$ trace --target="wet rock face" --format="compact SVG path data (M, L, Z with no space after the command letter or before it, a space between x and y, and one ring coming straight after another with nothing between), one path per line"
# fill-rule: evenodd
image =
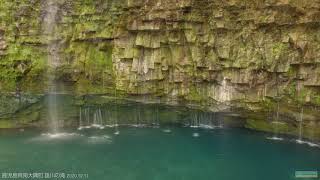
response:
M274 107L274 99L279 96L288 104L298 105L306 103L315 107L320 105L320 19L320 4L318 0L303 1L299 0L154 0L100 0L96 1L70 0L57 0L56 24L54 28L57 35L52 39L43 34L43 26L46 15L45 4L39 0L26 0L14 1L4 0L0 7L0 16L4 21L0 21L0 89L4 91L13 91L18 86L25 91L43 91L46 87L48 43L58 44L55 53L59 55L60 60L55 73L56 80L70 83L76 92L89 93L114 92L115 88L127 95L146 95L157 96L173 99L180 99L201 104L227 104L253 111L268 111ZM319 117L312 115L311 121L319 121ZM284 107L283 111L289 112L290 107Z
M159 0L130 4L128 11L130 15L125 22L126 26L122 28L121 35L115 39L113 58L116 76L117 88L132 93L140 94L158 92L173 96L188 96L193 91L204 98L209 97L216 101L223 102L227 101L248 99L254 101L262 100L266 96L277 96L276 88L282 94L287 90L289 86L293 86L300 81L306 93L303 101L311 101L317 94L313 89L319 86L318 51L319 45L317 35L319 31L319 21L312 18L318 11L313 8L309 9L306 4L292 1L260 1L256 2L242 1L182 1L176 2ZM320 6L314 1L313 6ZM299 81L298 76L304 76ZM138 88L144 86L143 90Z
M20 95L18 94L14 95L10 94L4 95L6 94L1 94L0 97L1 106L0 107L0 118L7 116L5 115L13 114L21 110L30 106L33 104L35 104L40 101L41 97L40 96L32 95Z
M268 96L272 97L284 94L295 97L299 90L304 91L302 101L318 104L320 83L319 66L319 19L319 4L316 0L307 2L293 1L217 1L209 0L205 1L185 0L180 1L170 0L142 0L138 1L124 0L120 1L104 0L90 2L80 1L60 0L54 2L56 9L54 20L56 24L51 27L57 35L53 39L46 36L44 32L48 13L45 3L38 1L25 1L21 3L5 1L2 9L6 14L0 14L5 20L4 24L15 24L8 27L2 25L0 31L0 52L7 55L1 57L5 62L2 67L8 69L1 81L8 81L13 79L18 82L11 84L1 83L10 88L19 84L27 89L31 88L23 79L32 80L43 77L42 71L47 68L45 64L48 58L48 49L44 48L49 44L55 44L54 53L60 56L58 67L58 80L73 82L81 90L84 85L94 83L89 91L103 84L110 85L129 94L154 94L166 96L181 97L190 100L205 100L209 97L213 101L222 102L246 99L256 103ZM16 71L16 60L30 65L28 72Z
M40 111L42 108L42 104L40 104L42 97L37 95L17 94L5 94L1 93L0 96L0 129L14 128L34 126L35 124L32 123L37 123L40 118Z

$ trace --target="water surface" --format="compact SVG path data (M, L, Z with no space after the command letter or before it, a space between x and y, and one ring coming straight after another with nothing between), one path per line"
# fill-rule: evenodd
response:
M90 179L97 180L104 179L127 180L162 180L166 179L175 180L215 180L229 180L233 179L242 180L285 180L294 179L294 170L320 170L320 149L302 145L289 141L273 141L266 139L266 134L236 129L215 129L211 130L177 127L171 127L147 128L119 127L119 135L114 135L115 129L111 128L100 130L69 130L77 134L61 137L51 137L36 130L29 130L22 132L2 132L0 138L0 172L42 172L75 173L88 174Z

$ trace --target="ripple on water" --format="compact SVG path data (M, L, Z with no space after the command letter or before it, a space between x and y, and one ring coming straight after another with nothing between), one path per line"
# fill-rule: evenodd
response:
M101 144L108 143L108 144L112 143L112 138L110 136L106 135L103 135L99 136L92 136L88 137L88 143L97 144Z
M68 140L77 138L81 137L85 136L84 135L76 133L44 133L39 136L31 139L31 141L43 141L60 140Z

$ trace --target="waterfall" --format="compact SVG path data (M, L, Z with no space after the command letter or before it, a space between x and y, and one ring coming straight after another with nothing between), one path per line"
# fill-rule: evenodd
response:
M276 121L275 126L275 136L279 135L278 134L278 129L279 115L280 104L278 100L277 105L276 115L276 119L275 123Z
M208 129L223 128L223 124L222 121L217 118L216 117L216 113L214 112L192 112L190 116L191 116L190 122L189 125L192 128L199 128Z
M213 119L214 121L213 114L215 113L209 113L209 126L212 127L213 127Z
M303 105L301 108L299 120L299 136L297 140L296 141L297 143L302 144L307 144L312 147L320 147L320 144L317 144L313 142L308 141L304 141L303 138L303 122L304 110Z
M214 117L217 119L218 123L217 129L218 128L223 128L224 126L223 120L220 119L222 118L216 118L216 113L214 113Z
M157 105L155 105L154 110L155 111L152 115L152 127L155 128L159 128L160 124L159 123L159 109Z
M299 138L297 140L298 143L302 143L303 142L302 138L303 132L303 112L304 110L302 106L301 109L300 113L299 126Z
M115 117L114 113L111 109L107 108L105 111L105 115L107 119L106 127L114 127L114 125L115 123L113 122L117 121Z
M85 110L85 115L87 123L87 126L91 125L90 124L90 110L91 109L87 108Z
M54 71L58 66L59 62L59 56L58 52L59 46L54 40L56 39L56 35L55 28L57 23L56 19L57 15L59 9L58 4L56 1L45 1L45 15L44 17L42 27L43 25L43 31L48 40L47 51L48 49L48 57L47 62L50 70ZM50 130L54 133L58 133L59 124L57 106L57 99L56 95L57 91L57 87L55 83L55 77L54 72L52 72L48 71L48 110Z
M311 141L307 141L303 140L303 125L304 113L304 109L303 104L301 107L299 119L299 135L297 140L296 141L297 143L302 144L306 144L312 147L320 147L320 144L315 143Z
M273 137L269 137L268 139L275 140L283 140L283 138L279 137L278 138L279 130L279 124L281 124L279 120L280 103L280 99L278 99L277 104L276 114L275 121L272 122L272 125L273 123L275 127L274 129L274 133Z
M90 109L89 107L85 108L81 108L80 106L79 115L79 125L78 130L93 128L104 129L107 125L105 126L103 122L104 122L104 118L102 111L100 107L93 109L93 113L90 114ZM92 122L91 124L90 117L92 114Z
M198 128L199 127L198 120L198 116L197 112L192 112L192 116L190 117L192 117L190 125L191 128Z
M110 123L111 123L113 124L108 127L114 127L114 133L115 135L119 135L120 133L118 126L119 126L118 121L118 107L116 104L115 112L114 112L115 114L111 120L110 118ZM113 114L112 112L109 114Z
M280 98L279 85L279 78L277 74L275 74L276 78L276 91L277 95L276 93L277 104L276 115L275 120L271 122L272 123L270 124L275 126L274 131L274 133L272 137L268 137L267 139L274 140L280 140L280 141L284 139L280 137L278 137L279 131L279 124L281 124L279 120L280 103L281 97Z
M231 99L230 87L229 87L227 83L227 79L225 78L224 78L221 85L219 89L219 96L221 96L217 98L222 102L230 101Z
M83 125L82 124L82 108L80 106L79 117L79 127L80 129Z
M134 116L135 124L131 125L134 127L138 127L141 128L145 126L145 124L143 124L142 114L142 110L141 105L136 105L138 106L134 108Z
M91 127L100 129L104 129L105 127L103 125L103 119L101 109L99 106L98 108L96 108L94 109L93 118L93 124L92 122Z
M90 124L90 116L89 112L90 114L89 108L84 108L80 107L79 112L79 125L78 130L87 129L91 127Z

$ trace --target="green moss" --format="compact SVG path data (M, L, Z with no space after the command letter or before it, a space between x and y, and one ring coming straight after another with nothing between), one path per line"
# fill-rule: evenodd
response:
M79 93L97 93L106 92L114 87L114 78L112 58L112 46L106 43L93 44L84 42L73 42L70 46L65 52L66 54L74 59L73 63L70 68L74 71L78 72L77 74L73 74L76 82L76 91Z
M13 121L9 120L4 120L0 119L0 129L7 129L16 128L16 125Z
M44 81L42 80L43 73L46 69L46 54L44 49L38 47L22 45L18 44L12 44L8 47L7 54L0 62L0 81L2 86L0 88L7 91L11 91L15 90L16 86L22 87L34 84L37 84L37 86L41 86Z
M278 57L282 54L285 53L288 48L288 45L280 42L276 42L278 43L273 44L272 51L272 53L274 57Z
M313 99L315 104L318 106L320 106L320 95L315 95Z
M268 111L266 110L270 110L274 108L275 106L275 102L273 101L269 98L265 98L262 102L261 100L261 103L260 103L264 109L264 110Z
M267 122L262 120L252 119L247 119L246 122L245 127L250 129L254 129L255 130L269 132L273 130L271 129L273 129L271 124Z
M191 86L189 89L189 93L187 94L185 98L186 98L186 100L194 101L199 102L204 101L206 98L199 92L198 91L196 87L195 86Z

